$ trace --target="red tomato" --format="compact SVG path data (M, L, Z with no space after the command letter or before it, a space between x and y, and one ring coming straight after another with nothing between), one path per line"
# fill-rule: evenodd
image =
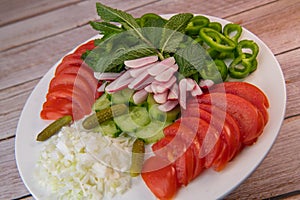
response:
M142 172L141 175L144 181L153 194L159 199L164 200L171 199L174 197L177 192L178 188L177 183L176 172L174 166L167 161L157 156L153 156L146 160L143 166Z
M216 92L224 92L236 95L245 99L250 102L255 106L256 106L263 116L264 120L264 126L268 121L269 117L268 115L267 108L269 108L269 104L268 100L266 96L259 88L254 85L250 84L246 82L226 82L224 83L215 85L210 91L211 93Z
M82 45L76 49L74 53L76 54L80 54L81 55L87 51L85 50L91 50L95 48L94 41L95 40L92 40Z
M245 144L250 141L259 136L263 127L261 116L259 115L256 107L248 101L238 96L233 94L215 93L206 94L202 95L198 98L201 103L208 104L213 104L225 111L229 113L235 120L237 122L240 129L241 137L242 142Z
M80 76L79 76L72 74L61 74L57 76L56 76L51 80L49 88L49 93L54 88L61 85L62 86L66 86L71 85L75 88L79 88L83 91L85 91L85 93L88 97L89 98L94 99L95 97L95 90L94 90L90 87L89 83Z

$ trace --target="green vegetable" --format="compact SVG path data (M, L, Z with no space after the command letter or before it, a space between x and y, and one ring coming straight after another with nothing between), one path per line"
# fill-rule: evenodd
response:
M254 60L257 56L259 51L259 47L258 46L254 41L250 40L243 40L239 42L237 46L237 51L238 55L243 57L244 62L250 62ZM243 49L250 49L251 51L251 53L249 53L246 55L243 51Z
M207 27L210 28L211 28L219 32L222 32L222 25L218 22L210 22Z
M206 27L209 25L210 21L207 17L203 16L194 16L189 22L185 30L187 35L191 36L195 36L198 35L201 28Z
M231 39L232 40L237 43L239 38L241 35L242 31L242 27L240 25L236 24L228 23L230 24L226 24L223 29L223 32L226 37ZM233 34L233 36L230 35Z
M82 124L83 128L84 128L88 130L96 127L103 122L104 122L111 119L116 116L119 116L128 112L128 107L124 104L117 104L99 111L97 111L93 114L85 119Z
M229 71L229 75L233 78L240 79L244 78L248 76L251 70L252 66L248 63L242 62L242 56L238 56L240 57L235 58L231 63L228 69Z
M138 138L142 139L147 144L155 143L156 142L162 138L164 137L163 128L171 123L169 122L164 122L153 120L155 121L151 121L147 126L139 128L135 133L135 136Z
M53 122L42 131L39 133L36 139L38 141L44 141L46 140L58 132L64 126L69 125L72 121L72 116L68 115L66 116L64 116L58 119Z
M210 62L204 67L200 70L200 74L203 79L206 79L211 80L215 83L218 83L223 81L227 78L228 70L227 72L227 67L224 61L216 59L212 62Z
M132 152L131 165L130 170L130 174L133 178L134 177L138 176L141 172L143 164L144 158L145 149L145 145L143 141L144 140L136 139L134 143L133 142Z
M113 120L108 120L104 122L103 122L98 126L92 130L95 132L99 132L103 134L101 135L104 135L109 136L114 138L119 136L122 131L119 129Z
M202 40L209 46L213 49L218 51L221 52L232 52L236 47L236 46L235 42L230 39L226 37L222 34L215 30L211 28L203 28L201 29L199 34Z
M143 127L150 123L151 120L150 120L147 108L143 107L133 106L130 108L130 112L120 116L114 118L114 120L118 127L124 132L131 133L135 132L138 128Z
M93 112L94 111L97 111L107 108L111 105L111 101L110 101L107 93L105 93L101 95L95 102L92 107Z
M160 42L160 51L162 55L165 51L170 52L175 52L183 38L184 34L183 34L188 23L193 16L191 13L181 13L183 14L178 14L171 17L167 22L164 27L162 35L162 38Z

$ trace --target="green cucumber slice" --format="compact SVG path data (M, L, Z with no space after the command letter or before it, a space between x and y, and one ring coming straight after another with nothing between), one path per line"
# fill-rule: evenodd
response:
M103 134L101 135L109 136L114 138L119 136L122 131L119 129L113 120L110 120L106 121L102 123L94 129L94 132L99 132Z

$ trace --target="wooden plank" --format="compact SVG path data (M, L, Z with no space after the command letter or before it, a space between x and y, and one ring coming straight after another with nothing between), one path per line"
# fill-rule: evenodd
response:
M300 180L299 173L300 175L300 154L297 152L300 152L300 136L299 132L300 124L300 116L289 118L290 119L285 120L280 133L274 145L267 156L261 164L251 176L241 185L226 198L229 199L263 199L294 191L299 190Z
M273 52L275 54L276 54L300 47L300 37L296 37L300 34L300 28L299 24L300 18L300 0L280 0L280 1L262 6L255 9L244 12L240 14L230 17L226 18L231 21L238 22L243 26L255 34L267 44Z
M0 51L8 49L43 38L72 29L76 27L84 25L88 23L89 21L98 19L99 18L96 12L95 4L98 0L89 0L87 1L82 1L76 4L72 4L72 5L43 14L27 19L5 26L0 29L0 44L1 42ZM115 2L113 1L106 0L102 2L108 5L113 6L120 9L126 10L134 8L154 1L156 0L150 0L138 1L134 0L120 1Z
M132 15L139 16L147 12L153 12L159 14L170 14L182 12L188 12L200 14L204 14L218 17L223 18L248 10L270 3L277 1L275 0L249 1L224 0L224 1L213 0L209 1L203 0L181 0L177 1L171 0L163 0L165 1L160 1L131 11Z
M16 87L12 87L5 90L0 91L0 105L1 109L0 114L0 128L1 132L0 136L0 140L3 139L14 136L16 132L17 125L23 108L25 104L27 99L35 86L38 82L40 80L32 80L34 81L27 82Z
M24 185L19 175L16 164L14 153L14 144L15 138L10 138L12 139L5 140L0 142L0 178L1 182L0 193L0 199L12 199L23 196L28 195L28 191Z
M79 2L81 0L54 0L50 1L32 0L25 0L27 1L19 0L1 0L0 3L0 26L1 26L21 20L40 14L48 11L62 7L68 5Z
M300 68L296 66L300 66L300 49L298 49L293 51L282 54L276 56L282 68L286 83L287 97L287 107L285 116L287 117L291 116L298 115L300 114L300 95L299 97L300 91Z

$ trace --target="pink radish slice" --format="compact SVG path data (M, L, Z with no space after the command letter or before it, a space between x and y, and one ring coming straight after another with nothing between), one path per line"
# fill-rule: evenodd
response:
M156 62L158 60L158 56L147 56L149 57L145 57L132 60L128 60L124 62L125 65L130 68L138 68L146 65L149 64Z
M153 91L150 83L149 85L147 85L144 89L149 93L153 93Z
M98 80L104 80L111 81L116 79L123 73L111 73L105 72L103 73L99 72L94 72L94 77Z
M127 70L130 71L130 75L135 78L139 76L143 71L148 69L154 65L156 64L155 63L149 64L142 67L133 69L134 68Z
M109 93L115 92L123 89L127 87L128 87L128 86L133 80L133 78L131 77L129 72L128 71L126 72L115 80L108 85L105 89L105 90Z
M192 91L194 88L196 84L195 83L193 79L189 78L186 79L187 87L187 91Z
M176 64L172 65L171 68L173 68L176 72L178 69L178 65Z
M179 90L178 85L176 82L171 88L169 92L168 99L169 100L177 100L179 96Z
M144 102L147 98L148 94L149 93L145 90L143 89L141 90L140 90L134 93L133 98L134 103L137 104Z
M211 80L207 80L209 79L205 80L201 80L199 84L200 88L207 89L211 87L213 84L214 86L214 82Z
M170 90L172 86L176 81L176 77L174 76L173 75L169 81L164 83L165 82L158 82L156 81L151 84L152 85L152 89L154 93L162 93L168 90L169 88Z
M167 91L163 93L157 93L153 95L154 100L158 103L161 104L165 103L167 101L168 91Z
M154 77L150 76L147 78L142 82L138 85L137 85L135 89L138 90L145 88L145 87L150 85L154 80Z
M179 86L179 102L180 106L184 109L186 109L186 105L187 93L187 81L186 79L182 79L181 81L180 79Z
M152 67L148 69L149 74L153 76L157 76L158 75L162 72L166 70L171 66L175 64L175 59L173 57L169 57L162 61L152 66Z
M174 69L174 68L170 68L164 71L160 74L155 77L155 80L162 82L166 82L169 81L174 74L177 70Z
M105 88L108 82L103 82L99 88L96 90L99 92L104 92L105 90Z
M165 103L158 106L158 109L164 112L166 112L170 111L175 108L178 104L178 101L174 100L176 101L170 101L170 100L166 102Z
M137 88L142 82L143 84L143 81L150 77L150 76L147 71L145 71L141 73L138 77L134 78L132 82L128 85L128 88L133 89Z
M203 92L198 84L194 81L195 82L195 86L191 92L191 94L193 97L198 96L202 94L203 94Z

